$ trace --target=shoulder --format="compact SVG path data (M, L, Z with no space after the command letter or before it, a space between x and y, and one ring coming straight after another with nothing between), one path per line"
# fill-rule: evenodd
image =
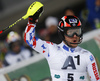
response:
M13 58L13 61L16 57L16 55L11 52L8 52L5 57L5 59L7 62L11 62L12 60Z
M28 54L29 56L31 53L31 51L29 49L25 48L23 50L22 48L21 54L24 55Z
M26 52L30 52L30 50L26 48L25 47L22 51Z
M87 50L80 47L78 47L81 51L80 50L80 54L84 55L86 59L87 58L89 61L93 61L95 57L94 56L91 52Z
M14 53L10 52L8 52L5 56L5 58L10 58L10 57L14 56Z
M90 55L93 54L89 51L85 49L78 46L76 50L80 52L82 54Z
M56 44L56 43L49 42L48 44L49 50L55 51L54 50L56 51L61 48L60 44Z
M46 41L44 42L47 43L49 47L57 47L59 45L57 44L52 42Z

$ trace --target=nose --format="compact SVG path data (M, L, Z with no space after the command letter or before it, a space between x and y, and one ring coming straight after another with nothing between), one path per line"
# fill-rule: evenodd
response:
M77 37L75 33L73 37Z

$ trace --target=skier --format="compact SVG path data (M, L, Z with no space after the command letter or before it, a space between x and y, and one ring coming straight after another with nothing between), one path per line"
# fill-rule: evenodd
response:
M60 37L62 38L62 42L60 44L56 44L48 41L44 41L36 37L35 36L35 30L36 24L38 21L38 19L41 14L43 10L43 7L41 7L34 15L29 17L29 20L27 26L25 30L24 41L31 47L35 50L44 55L47 60L47 61L49 65L50 70L52 79L52 81L88 81L87 73L88 73L91 81L100 81L97 65L94 57L89 51L82 48L77 45L80 44L82 40L82 25L80 20L75 16L64 16L62 17L58 27Z

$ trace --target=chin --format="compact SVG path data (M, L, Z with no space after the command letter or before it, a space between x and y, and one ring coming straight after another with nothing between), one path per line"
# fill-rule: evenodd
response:
M70 46L73 48L77 47L79 45L77 44L71 44Z

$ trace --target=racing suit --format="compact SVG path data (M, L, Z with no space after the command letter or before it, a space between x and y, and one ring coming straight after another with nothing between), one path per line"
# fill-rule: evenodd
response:
M52 79L52 81L88 81L87 76L88 73L89 75L89 79L90 77L91 81L100 81L97 65L94 57L90 52L78 46L75 48L71 48L69 47L63 42L59 44L51 43L53 42L44 41L36 37L35 36L35 30L36 24L33 24L28 22L26 29L25 28L24 40L27 44L35 50L44 55L45 59L46 58L49 65L50 70Z

